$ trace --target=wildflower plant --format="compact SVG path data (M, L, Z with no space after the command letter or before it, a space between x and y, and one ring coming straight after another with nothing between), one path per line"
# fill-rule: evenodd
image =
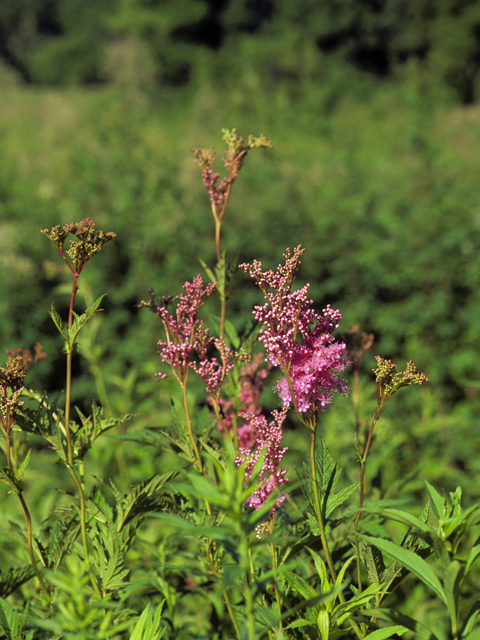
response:
M98 313L103 295L79 315L75 309L81 274L86 265L116 234L97 231L91 218L41 231L55 244L73 277L67 321L51 305L50 314L62 337L66 363L65 397L51 398L24 385L28 368L43 359L43 348L10 350L5 366L0 368L0 420L6 464L0 470L0 480L18 499L25 524L11 523L11 529L27 550L7 572L0 566L0 626L10 640L80 638L87 640L139 640L143 638L236 638L243 640L301 638L379 640L416 634L428 640L475 640L478 634L478 584L474 565L479 557L480 503L463 506L461 488L444 496L425 478L426 505L417 516L392 499L375 501L369 485L367 458L384 444L375 428L387 402L402 387L424 385L429 379L410 361L403 373L389 360L379 357L368 383L377 390L377 405L371 423L362 419L359 381L366 353L373 347L373 336L355 327L340 334L341 312L327 304L320 313L309 295L309 285L295 286L305 248L286 249L276 269L265 269L259 260L239 265L260 290L252 328L237 328L226 316L227 283L233 269L221 248L221 227L233 185L250 149L272 147L265 137L243 139L233 130L224 130L226 178L214 172L214 149L194 149L214 215L216 264L205 268L208 285L200 274L184 284L182 292L151 297L141 304L159 318L157 382L171 378L182 390L182 411L172 405L172 424L114 432L134 415L117 415L93 402L90 415L72 404L72 356L83 327ZM40 525L27 507L29 466L40 450L58 464L54 472L65 475L62 498ZM123 491L116 486L115 472L105 466L105 477L89 475L89 455L104 440L96 461L123 442L128 442L130 458L149 455L156 472ZM351 449L345 481L324 437L325 416L335 398L348 406L349 370L353 369ZM404 606L397 587L406 578L430 601L440 603L441 631L424 615ZM298 443L302 458L293 477L292 451L286 444L286 433ZM269 385L274 389L279 405L268 411L262 394ZM215 291L221 297L220 319L209 311ZM399 542L390 538L390 523L406 528Z

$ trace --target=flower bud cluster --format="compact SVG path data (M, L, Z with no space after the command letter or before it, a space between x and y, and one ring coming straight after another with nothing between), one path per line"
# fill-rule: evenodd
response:
M408 361L405 372L397 372L397 365L386 359L376 356L377 368L373 370L375 375L378 386L379 404L383 405L396 391L402 387L417 384L421 385L429 381L428 377L424 373L418 372L412 360Z
M61 225L54 226L51 230L47 229L40 230L47 237L56 245L65 261L73 273L79 274L90 258L100 251L104 244L117 236L114 232L105 233L101 230L95 231L95 221L88 217L77 223L70 223L62 227ZM69 234L76 236L77 241L71 240L69 248L65 251L64 244L66 239ZM73 265L73 269L66 257L68 255Z
M194 155L194 161L198 163L202 171L203 184L208 191L215 219L222 220L231 188L237 177L249 150L255 148L272 148L272 144L263 134L259 137L250 135L247 141L236 133L235 129L229 130L223 129L223 140L228 145L223 160L224 165L228 172L227 176L222 179L217 186L217 183L221 175L213 170L216 157L214 149L210 147L205 149L197 148L191 148Z
M19 408L24 403L19 400L24 387L25 374L22 354L8 357L5 367L0 367L0 425L7 439L15 421L15 417Z

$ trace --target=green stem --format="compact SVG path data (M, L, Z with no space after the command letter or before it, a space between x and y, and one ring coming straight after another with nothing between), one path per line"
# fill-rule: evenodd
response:
M315 459L316 435L316 429L310 430L311 437L310 450L310 459L312 474L312 480L314 492L315 506L322 545L327 561L327 562L333 581L336 582L337 578L337 574L334 567L325 533L325 529L323 519L317 477Z
M317 520L321 538L322 545L327 561L328 566L334 583L337 581L337 574L335 570L326 537L321 506L320 497L316 472L315 457L316 433L316 428L310 429L311 437L310 456L310 460L312 471L312 477L314 493L315 504L317 515ZM358 625L353 619L349 618L348 621L351 627L359 639L360 640L365 636ZM346 601L342 591L340 591L338 596L341 603L345 603Z
M245 597L247 620L248 640L256 640L255 633L255 621L253 611L253 604L252 581L253 575L252 568L250 565L250 570L246 567L246 572L247 578L245 588ZM245 541L245 546L248 547L246 539ZM247 564L248 566L248 559Z
M19 498L25 517L27 528L27 538L28 550L31 563L36 576L42 590L46 596L51 610L53 610L50 593L47 588L43 580L43 578L37 566L33 549L33 541L31 517L25 501L21 493L18 493Z
M21 489L17 488L17 494L24 513L27 529L27 545L31 564L40 586L47 598L51 610L53 611L50 593L45 585L41 574L37 566L33 549L33 540L31 516L25 501L21 492ZM11 457L11 451L10 434L13 427L13 421L8 414L6 423L4 430L6 441L6 449L7 465L15 479L16 477L16 468L13 467Z
M198 468L201 475L204 475L204 472L202 460L199 451L193 432L191 422L190 414L188 406L187 390L186 383L186 377L181 383L185 415L186 416L187 428L192 445L194 449L196 460L198 464ZM207 499L205 499L205 503L206 509L208 515L212 515L210 505Z
M279 630L283 629L281 614L282 616L281 609L280 595L279 593L276 580L274 580L274 587L276 600L277 604L277 608L279 619ZM276 555L275 550L273 543L270 544L271 549L272 563L272 567L275 571L277 567Z
M72 357L72 353L70 349L67 355L66 387L65 423L65 431L67 442L67 458L70 465L74 464L73 463L73 450L72 446L70 429L69 425L70 415L71 393L71 379Z
M214 211L215 221L215 242L216 250L217 262L219 262L221 258L220 245L221 220L221 219L217 218L216 214Z
M360 491L359 508L354 523L354 534L357 559L357 567L358 585L359 593L363 592L362 591L361 566L360 561L360 553L358 535L358 526L363 506L366 493L366 481L365 472L366 462L370 446L372 441L374 429L377 422L382 405L379 402L372 422L370 428L366 443L364 452L360 460Z
M226 605L233 625L238 638L240 638L240 631L238 623L236 619L234 611L231 605L231 601L227 590L222 586L222 590ZM210 553L210 540L208 540L206 547L206 553L208 560L213 572L221 582L221 577L220 572L214 561L212 559Z
M71 379L72 357L73 344L68 346L67 359L66 386L65 426L67 445L67 458L70 465L73 465L73 453L69 423L70 417L71 391ZM80 273L75 270L69 309L68 324L68 328L71 329L73 322L73 311L78 281Z
M196 460L200 472L203 476L203 465L199 451L193 432L191 422L190 414L188 406L188 402L186 384L186 380L181 383L182 389L183 401L186 420L188 433L194 450Z
M75 472L72 466L66 465L76 486L79 497L80 505L80 520L82 540L85 558L85 565L90 577L91 582L97 596L102 600L102 595L96 579L91 568L87 534L86 519L86 501L82 485Z
M226 303L225 292L224 290L223 295L223 296L221 300L221 311L220 324L219 335L221 339L223 339L226 314Z
M240 631L238 623L235 616L227 590L223 589L223 595L225 599L226 605L233 625L238 638L239 636L240 638Z

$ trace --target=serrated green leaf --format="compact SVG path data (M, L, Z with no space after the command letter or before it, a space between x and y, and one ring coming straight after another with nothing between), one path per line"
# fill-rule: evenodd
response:
M211 283L215 283L218 281L217 280L213 272L202 259L199 259L199 260Z
M19 629L17 613L6 600L0 599L0 624L4 631L6 635L8 640L18 640L18 635Z
M358 534L360 538L379 548L414 574L440 598L445 605L447 604L444 590L439 580L431 568L425 561L412 551L403 548L388 540L366 536L362 534Z
M233 324L226 318L224 325L225 334L229 341L233 349L239 350L241 345L241 341L235 328Z
M327 593L332 590L332 586L329 580L325 564L321 557L311 549L307 548L314 560L315 566L318 574L320 578L321 586L321 591L323 594Z
M0 480L6 484L17 493L21 493L21 491L14 474L10 468L6 467L0 468Z
M149 603L140 616L130 637L130 640L156 640L161 637L161 633L159 627L161 614L163 606L163 600L153 614L151 610L151 604Z
M112 523L108 523L99 530L97 536L91 536L98 559L97 566L98 572L102 583L101 587L103 591L114 591L126 585L125 579L129 573L129 570L125 568L124 555L122 549L122 540L119 534L115 530Z
M53 303L52 304L49 313L57 328L63 337L66 343L68 340L68 329L64 323L60 316L56 310Z
M56 522L50 530L50 537L46 554L48 566L57 570L64 556L72 546L78 537L81 526L79 522L74 515L67 519L66 516Z
M385 566L381 552L377 547L368 544L364 546L364 562L367 569L368 580L370 584L380 584L384 581L382 580L385 570Z
M0 598L6 598L35 575L31 564L23 567L14 569L12 568L5 574L0 572Z
M317 473L317 480L322 495L327 499L329 494L334 491L336 483L341 472L341 470L337 470L336 464L323 438L322 437L315 461Z
M67 336L68 336L67 340L70 351L72 349L78 335L78 334L83 327L94 314L97 310L102 300L106 294L102 294L90 307L88 307L82 315L78 315L73 311L73 322L71 327L68 331Z
M350 485L339 492L328 497L326 508L326 517L329 517L330 515L335 509L343 504L357 488L359 486L359 482L357 482L351 485Z
M307 514L307 520L311 531L314 536L320 536L320 532L317 519L314 515L309 512Z
M121 511L121 516L117 521L117 530L119 531L129 522L139 515L143 513L148 501L156 494L173 478L178 474L177 470L163 474L157 474L134 486L125 499L116 489L115 496L119 505L122 504ZM121 498L121 503L118 502L119 495Z

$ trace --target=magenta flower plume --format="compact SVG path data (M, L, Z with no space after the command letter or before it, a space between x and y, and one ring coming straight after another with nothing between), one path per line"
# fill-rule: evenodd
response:
M308 284L293 292L292 287L300 265L300 258L304 251L299 245L294 249L293 256L288 248L285 254L285 265L279 265L276 272L270 270L262 272L262 262L254 261L252 265L246 264L241 265L262 290L267 301L264 306L256 306L253 313L256 319L263 324L260 339L263 343L267 352L266 361L275 366L279 366L285 375L276 387L285 408L293 404L297 412L314 414L319 410L323 410L332 399L335 391L346 393L349 389L339 375L348 363L345 358L346 354L346 344L336 342L332 334L341 318L340 312L327 306L323 311L323 315L316 313L312 306L313 301L308 298Z
M348 386L338 373L345 368L345 344L334 342L334 338L328 333L321 333L316 337L312 336L303 343L295 345L289 372L290 380L298 411L302 413L318 410L325 410L327 404L331 402L335 391L338 391L343 394L348 392ZM276 387L284 406L288 407L293 402L290 388L286 377L282 377ZM325 313L330 310L326 308Z
M262 468L257 478L258 487L249 497L246 502L248 506L256 510L260 509L267 501L273 491L286 484L289 480L285 477L288 470L279 468L287 448L280 448L282 436L282 426L287 410L280 411L273 411L274 420L269 424L263 415L252 417L252 424L256 431L257 436L252 450L246 449L241 449L241 455L235 460L238 466L246 465L245 476L250 477L257 462L262 454L264 455ZM272 513L285 501L287 494L279 492L276 502L272 509Z

